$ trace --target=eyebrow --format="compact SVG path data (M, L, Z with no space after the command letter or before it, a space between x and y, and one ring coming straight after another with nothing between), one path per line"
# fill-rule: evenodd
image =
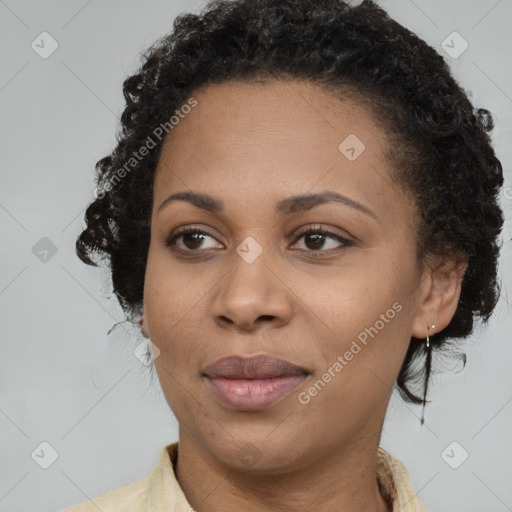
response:
M330 191L319 193L297 195L281 200L276 204L275 211L284 215L288 215L309 210L319 205L334 202L338 202L364 213L376 219L376 215L372 210L358 202L343 195ZM183 201L188 202L196 207L212 213L218 213L224 211L224 206L223 202L207 194L192 192L178 192L169 196L162 202L158 208L158 212L171 203L177 201Z

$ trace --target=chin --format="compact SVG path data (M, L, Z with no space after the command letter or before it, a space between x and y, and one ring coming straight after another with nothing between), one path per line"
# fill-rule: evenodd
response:
M233 470L240 472L249 472L255 474L276 474L291 471L304 464L307 458L308 449L304 445L304 436L300 436L298 432L294 433L284 429L277 434L278 426L274 425L270 428L263 428L257 425L248 428L246 423L243 428L236 429L231 426L217 432L216 441L211 437L204 438L202 443L217 461Z

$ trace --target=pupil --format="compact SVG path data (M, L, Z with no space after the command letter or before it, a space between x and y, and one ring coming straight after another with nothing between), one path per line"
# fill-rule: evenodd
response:
M306 245L310 248L314 248L319 249L322 247L324 240L323 241L324 235L320 234L308 234L310 235L306 235ZM307 243L308 239L311 240L313 239L313 247L312 247Z
M204 237L204 235L197 233L196 234L192 233L186 233L183 238L183 242L188 248L193 249L200 247ZM192 243L188 243L187 240L191 240L192 238Z

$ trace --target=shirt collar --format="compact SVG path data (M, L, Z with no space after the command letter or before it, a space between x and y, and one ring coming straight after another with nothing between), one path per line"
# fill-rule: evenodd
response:
M380 490L383 495L392 505L393 512L428 512L419 499L418 495L414 490L410 481L406 467L400 460L395 458L385 450L379 447L377 455L377 478Z
M189 504L176 478L174 470L178 454L178 443L174 443L167 446L161 451L158 462L149 477L147 500L147 512L187 512L193 510Z

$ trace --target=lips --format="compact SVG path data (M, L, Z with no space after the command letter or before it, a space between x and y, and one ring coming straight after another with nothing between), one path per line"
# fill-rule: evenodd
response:
M260 410L268 407L282 400L301 384L310 372L306 369L280 359L266 356L257 356L246 358L235 356L231 356L219 360L206 368L203 373L210 386L210 388L223 405L239 410Z

